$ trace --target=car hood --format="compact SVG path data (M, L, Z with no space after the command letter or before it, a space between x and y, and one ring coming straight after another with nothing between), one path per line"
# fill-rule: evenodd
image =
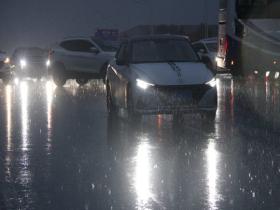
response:
M203 84L208 81L209 81L213 78L213 74L203 63L181 62L177 62L175 63L158 63L136 64L131 64L130 66L131 70L137 75L135 77L156 85L192 85Z

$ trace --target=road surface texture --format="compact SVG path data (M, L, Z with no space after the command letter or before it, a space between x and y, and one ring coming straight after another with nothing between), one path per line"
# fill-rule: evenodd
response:
M218 80L218 108L215 121L211 123L197 115L185 115L182 120L174 118L170 115L146 116L139 122L132 123L122 120L108 118L106 107L104 84L94 81L81 88L73 81L69 81L65 87L57 89L51 81L15 81L8 84L0 83L0 210L24 209L29 210L64 210L151 209L155 210L208 209L280 209L280 82L257 80L234 80L228 76L220 76Z

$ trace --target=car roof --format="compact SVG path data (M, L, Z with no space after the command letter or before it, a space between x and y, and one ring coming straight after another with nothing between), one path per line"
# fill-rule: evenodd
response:
M187 36L179 35L175 35L166 34L162 35L149 35L137 36L131 37L124 41L126 42L130 42L143 40L147 40L164 39L184 39L189 41L189 38Z

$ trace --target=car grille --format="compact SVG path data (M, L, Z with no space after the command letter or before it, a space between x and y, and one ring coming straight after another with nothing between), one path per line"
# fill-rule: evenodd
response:
M189 95L192 99L192 101L194 104L199 102L203 96L210 88L208 85L190 85L186 86L159 86L155 87L157 93L161 94L159 95L164 95L169 98L173 98L173 99L178 97L180 98L184 98L185 95L186 97L186 99Z
M137 104L137 108L141 109L142 108L149 108L163 106L176 107L185 106L194 107L192 106L197 106L201 99L207 91L211 88L207 85L189 85L185 86L155 86L148 91L152 94L148 96L144 95L141 97Z

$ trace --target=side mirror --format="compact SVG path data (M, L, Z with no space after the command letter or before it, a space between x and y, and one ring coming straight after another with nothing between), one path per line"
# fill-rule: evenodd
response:
M97 49L98 48L92 47L90 49L91 54L92 53L98 54L99 52L99 50Z

